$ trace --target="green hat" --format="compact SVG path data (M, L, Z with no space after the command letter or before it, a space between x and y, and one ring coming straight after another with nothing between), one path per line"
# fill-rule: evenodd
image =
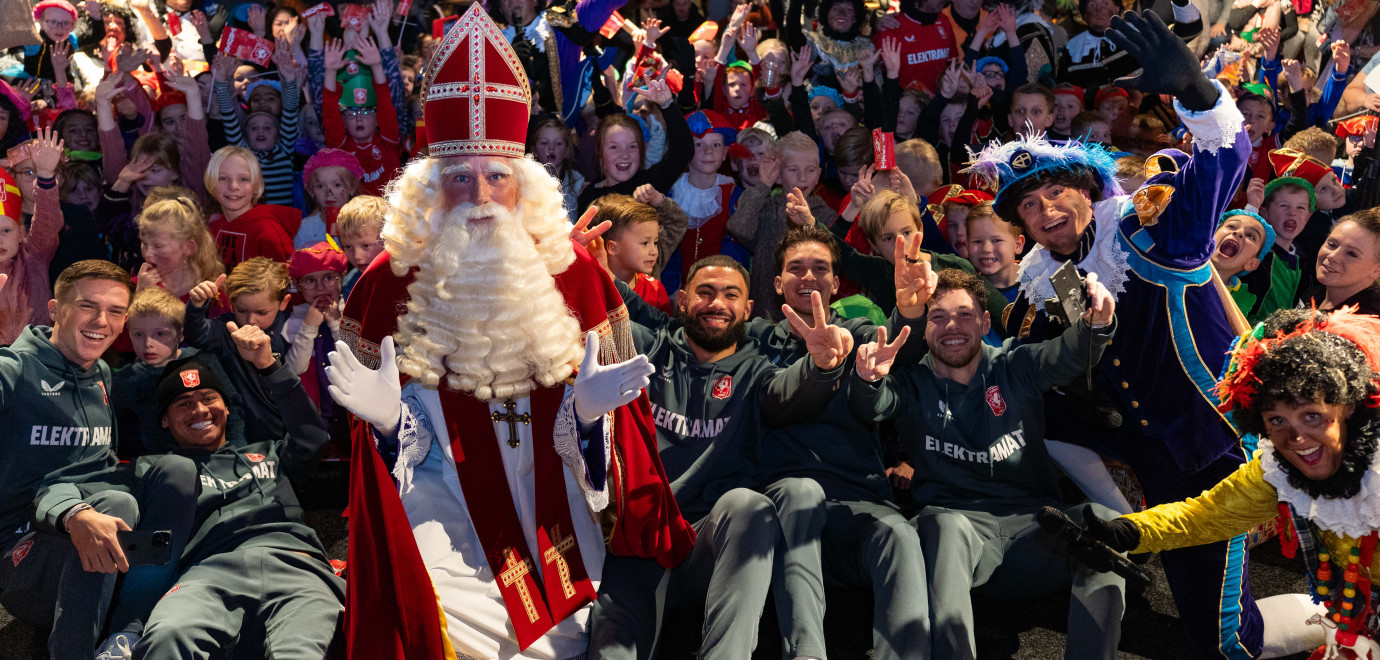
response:
M341 93L340 104L341 108L374 108L378 104L373 83L373 77L371 73L362 72L340 81Z

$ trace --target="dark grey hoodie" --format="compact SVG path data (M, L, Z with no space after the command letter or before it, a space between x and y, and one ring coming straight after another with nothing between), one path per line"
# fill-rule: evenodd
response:
M756 340L745 338L732 355L711 363L700 362L681 327L652 329L634 323L634 336L638 351L646 355L656 370L647 389L658 434L658 450L673 492L684 516L691 521L707 516L719 497L735 487L754 487L758 441L769 426L781 424L783 420L811 417L825 406L844 371L842 367L822 373L808 359L789 369L777 369L758 352ZM772 411L771 418L764 419L762 411Z
M105 472L116 464L114 416L108 394L112 377L110 369L101 359L85 370L63 356L50 341L52 329L46 326L27 326L11 347L0 349L0 413L5 421L0 426L0 532L9 533L20 529L35 518L55 528L63 512L80 502L85 491L77 485L86 479ZM34 501L41 486L48 484L42 501Z

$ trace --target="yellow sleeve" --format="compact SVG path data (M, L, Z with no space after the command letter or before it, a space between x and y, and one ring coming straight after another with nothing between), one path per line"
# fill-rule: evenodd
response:
M1125 517L1137 525L1141 534L1140 545L1131 552L1154 552L1209 543L1228 539L1246 532L1277 515L1278 496L1274 487L1264 480L1263 472L1258 459L1253 459L1211 489L1196 497L1179 502L1160 505Z

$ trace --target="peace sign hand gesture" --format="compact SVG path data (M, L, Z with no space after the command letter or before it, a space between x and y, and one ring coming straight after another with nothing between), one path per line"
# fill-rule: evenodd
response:
M859 377L868 382L875 382L888 375L896 356L901 348L906 342L910 334L910 326L904 326L895 340L888 345L886 327L878 327L877 340L859 346L855 363L855 369Z
M835 369L842 365L852 351L854 343L852 334L843 328L828 323L828 316L819 291L811 292L813 324L807 324L799 314L788 305L783 305L782 310L793 331L805 341L807 349L817 368L823 371Z
M924 234L916 233L909 236L899 236L894 244L895 280L897 309L906 319L916 319L924 315L926 304L938 286L938 275L932 268L927 257L922 259L921 248Z

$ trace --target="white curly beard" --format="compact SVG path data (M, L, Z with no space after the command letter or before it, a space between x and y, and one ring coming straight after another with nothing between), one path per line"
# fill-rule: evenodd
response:
M465 205L450 210L430 209L410 214L414 222L391 216L384 239L423 248L411 252L410 264L396 260L394 265L417 266L406 312L399 320L397 339L402 350L401 371L421 380L426 386L446 385L486 401L525 396L538 386L553 386L569 376L583 354L580 327L556 286L552 273L563 271L574 258L558 187L523 186L522 181L538 174L544 179L551 178L543 172L517 171L521 190L536 199L524 199L512 213L500 204ZM557 214L534 213L536 208L550 205L547 192L555 195ZM527 170L536 163L514 159L514 170ZM422 223L415 222L417 214L427 216ZM394 189L394 195L405 196L403 189ZM393 208L422 209L394 204Z

